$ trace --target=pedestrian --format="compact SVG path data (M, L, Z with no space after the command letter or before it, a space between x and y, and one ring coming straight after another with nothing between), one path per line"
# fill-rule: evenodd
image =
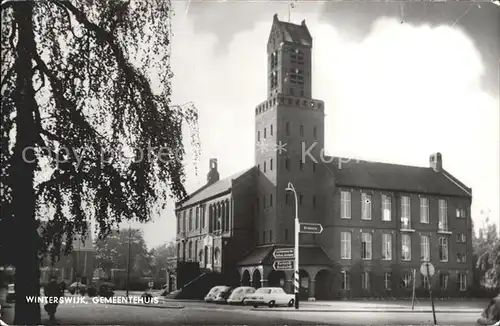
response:
M57 281L55 277L52 277L49 283L45 289L45 294L47 298L47 302L44 307L49 316L51 322L55 322L55 316L58 305L59 298L64 296L61 285Z
M482 316L482 318L478 319L477 323L480 325L499 326L500 324L500 295L499 293L496 297L491 300L487 308L483 311Z

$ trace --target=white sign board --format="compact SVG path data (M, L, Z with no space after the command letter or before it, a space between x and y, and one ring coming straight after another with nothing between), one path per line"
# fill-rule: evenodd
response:
M420 268L420 273L424 276L432 277L435 273L435 269L432 263L428 262L423 262Z

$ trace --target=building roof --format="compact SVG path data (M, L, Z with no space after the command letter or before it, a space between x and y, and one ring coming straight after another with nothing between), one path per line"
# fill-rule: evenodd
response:
M231 190L232 186L232 181L242 176L254 168L252 167L232 175L224 179L222 179L210 185L205 185L199 189L194 192L184 200L178 203L177 209L188 206L218 195Z
M398 191L456 196L471 197L471 189L467 187L447 172L437 172L429 167L422 167L375 162L365 161L357 159L338 158L336 157L333 162L326 165L333 173L336 185L341 186Z
M273 253L275 249L282 248L293 248L292 246L280 245L273 245L271 246L257 247L251 250L237 265L240 266L271 265L274 263ZM299 249L300 265L330 265L332 262L321 247L317 246L301 246Z
M276 13L274 16L274 22L280 31L285 42L289 42L303 45L308 46L312 46L312 37L306 25L304 20L301 25L297 25L292 23L287 22L279 21Z

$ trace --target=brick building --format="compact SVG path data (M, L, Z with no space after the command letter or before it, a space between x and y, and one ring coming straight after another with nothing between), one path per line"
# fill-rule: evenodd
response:
M67 255L61 254L58 261L52 263L49 256L45 256L40 271L40 283L45 284L49 282L52 275L56 275L68 284L78 281L80 281L85 284L90 284L92 280L94 269L94 265L95 251L93 245L91 226L89 224L85 240L79 235L75 235L73 239L73 250ZM41 227L45 224L42 222ZM63 243L65 242L63 238Z
M444 169L441 153L431 154L428 167L416 167L332 157L324 155L324 102L311 97L312 39L304 20L300 25L279 21L275 14L267 47L268 58L267 99L255 108L255 166L220 181L216 159L211 159L207 184L176 205L177 225L177 256L180 261L198 262L203 271L223 274L228 282L254 286L277 285L292 293L292 272L273 270L273 252L276 248L293 246L295 205L293 194L284 191L290 181L296 189L300 221L320 223L325 227L320 235L300 234L300 258L301 294L307 298L328 299L340 297L387 296L409 296L412 290L413 270L417 269L415 283L420 292L427 281L417 272L422 262L431 261L436 267L436 275L431 282L439 295L463 296L472 280L472 226L470 216L471 190Z

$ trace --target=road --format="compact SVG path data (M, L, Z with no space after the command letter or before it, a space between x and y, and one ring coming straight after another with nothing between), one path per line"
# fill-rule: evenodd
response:
M420 324L433 325L432 312L415 312L409 311L385 312L363 311L356 312L342 311L309 311L314 305L303 304L299 312L292 308L269 308L265 307L257 309L246 306L234 306L211 304L200 302L183 302L173 301L151 307L115 305L111 304L60 304L56 315L60 325L101 325L105 324L138 325L161 325L170 324L211 325L244 324L248 325L295 324L361 325L372 324L394 325L409 324ZM474 325L479 316L479 312L446 312L436 312L438 325L446 325L469 326ZM42 307L43 324L48 324L47 316ZM362 303L344 303L349 306L361 305ZM364 306L369 307L370 303L365 303ZM378 302L379 306L384 304ZM342 308L341 304L337 305Z

